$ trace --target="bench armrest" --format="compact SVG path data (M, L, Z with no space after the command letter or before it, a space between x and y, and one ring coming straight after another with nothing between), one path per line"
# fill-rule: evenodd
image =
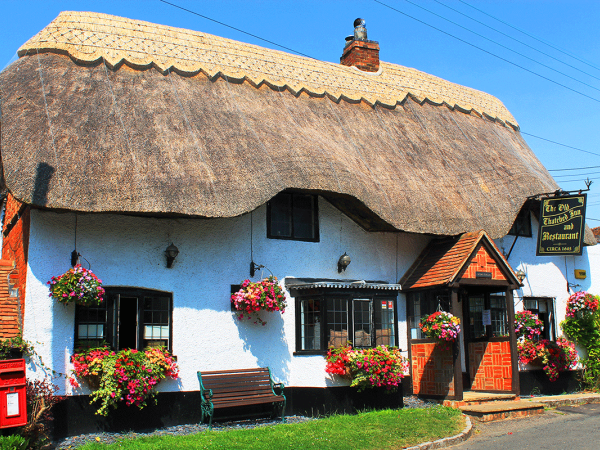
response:
M284 386L285 388L284 383L274 383L272 387L276 395L281 395L283 394Z

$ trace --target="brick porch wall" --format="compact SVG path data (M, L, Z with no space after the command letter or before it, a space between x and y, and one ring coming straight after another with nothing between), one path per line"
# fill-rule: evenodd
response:
M469 363L470 375L472 382L471 390L498 391L512 391L512 374L511 365L510 342L507 341L503 342L479 342L469 343Z
M451 347L445 348L438 344L434 343L418 343L416 344L411 344L411 362L413 389L413 394L444 396L454 396L454 370L452 350Z

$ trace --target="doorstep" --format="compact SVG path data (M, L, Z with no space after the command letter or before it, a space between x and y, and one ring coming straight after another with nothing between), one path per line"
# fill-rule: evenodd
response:
M545 412L545 404L540 402L536 402L528 400L513 400L511 401L494 401L482 404L461 406L459 408L463 413L478 421L485 422L523 417L541 414Z

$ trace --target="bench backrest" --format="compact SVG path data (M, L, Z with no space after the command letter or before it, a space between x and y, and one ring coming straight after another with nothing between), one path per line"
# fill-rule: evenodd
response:
M249 369L198 372L198 377L201 385L201 389L213 391L213 398L217 398L221 395L236 395L243 396L244 394L255 395L260 393L273 395L272 382L269 368L255 368Z

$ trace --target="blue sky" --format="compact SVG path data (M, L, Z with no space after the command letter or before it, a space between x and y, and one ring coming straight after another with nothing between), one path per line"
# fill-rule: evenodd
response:
M525 139L541 161L551 172L564 190L583 189L586 176L595 181L588 195L588 225L600 227L600 62L600 26L600 2L571 0L437 0L347 0L343 1L231 0L207 1L167 0L177 5L318 59L338 62L344 43L344 37L352 33L354 18L361 17L366 20L369 38L380 42L382 60L418 69L454 82L490 93L502 100L519 123ZM84 0L0 0L0 69L16 57L16 49L64 10L95 11L200 31L276 49L281 48L157 0L88 1ZM582 152L535 138L531 134L596 154ZM506 34L512 39L460 14L465 14ZM561 171L557 169L592 167L584 170ZM529 36L511 28L507 24L526 32ZM576 93L558 84L580 92Z

